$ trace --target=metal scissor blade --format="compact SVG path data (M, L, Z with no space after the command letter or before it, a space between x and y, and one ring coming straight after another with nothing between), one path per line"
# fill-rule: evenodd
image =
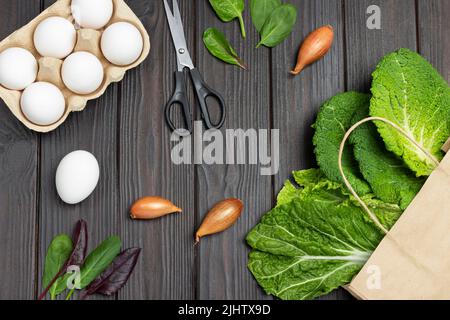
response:
M177 0L173 0L173 15L175 20L178 21L181 28L183 31L183 35L184 33L184 28L183 28L181 15Z
M173 0L173 13L167 1L168 0L163 0L167 18L169 25L175 49L177 54L178 70L181 71L185 66L193 70L194 66L191 57L187 48L187 46L181 15L177 1L178 0Z

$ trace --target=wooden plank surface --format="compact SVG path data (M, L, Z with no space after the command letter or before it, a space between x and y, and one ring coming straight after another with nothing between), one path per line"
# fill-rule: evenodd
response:
M53 132L41 136L41 150L40 159L41 163L39 235L39 265L38 274L41 281L44 261L48 246L54 236L61 233L67 233L71 235L74 226L79 219L83 219L87 221L89 237L89 251L93 250L99 243L111 235L119 233L119 215L125 213L119 210L118 188L117 151L117 84L112 84L101 98L89 102L84 111L71 114L66 122ZM80 204L74 205L67 205L58 198L54 181L56 169L61 159L67 154L76 150L85 150L90 152L97 158L100 168L100 179L97 187L92 195ZM45 0L45 8L52 4L54 0ZM39 288L43 287L39 284Z
M312 140L314 131L311 127L315 120L318 109L324 101L339 92L344 91L345 87L344 43L342 5L341 0L297 0L292 2L298 9L298 21L293 33L286 41L272 51L273 89L273 126L280 129L280 173L275 177L274 190L274 196L279 192L286 179L290 179L292 171L316 167ZM319 27L328 24L334 27L335 33L335 39L332 49L325 58L304 70L300 75L294 77L288 73L294 66L300 44L309 33ZM343 298L348 296L342 289L333 293L325 299Z
M450 44L449 40L450 28L450 20L448 16L450 13L450 1L446 0L434 0L430 1L424 0L419 0L417 9L418 22L418 46L421 54L433 64L433 65L448 82L450 81Z
M128 4L145 25L151 37L152 47L149 58L139 67L128 72L123 81L108 88L104 96L90 103L83 112L72 114L63 125L52 133L41 135L28 130L16 120L1 101L0 110L0 254L8 259L0 259L0 299L33 299L41 289L42 269L47 247L56 233L71 233L76 220L82 218L88 221L90 250L112 233L122 237L124 247L138 246L143 248L142 256L129 282L114 299L268 299L246 268L248 251L245 239L247 233L273 205L275 197L291 171L315 166L311 126L321 104L336 93L348 90L369 91L372 72L382 56L401 47L418 50L450 81L450 45L448 41L450 0L290 0L299 9L298 21L293 33L286 41L274 49L254 48L259 41L258 35L251 23L249 9L245 13L247 39L242 39L237 21L223 23L215 15L207 1L179 1L190 51L196 65L209 85L223 94L227 103L227 119L223 129L280 129L280 172L274 176L261 176L260 165L174 165L170 159L173 143L163 117L164 106L173 90L173 72L176 68L176 60L162 1L126 0ZM74 206L65 205L57 196L54 181L56 167L63 156L77 149L90 150L97 158L101 168L100 182L93 195L81 204ZM229 197L241 198L245 204L243 215L234 227L221 234L204 238L198 246L193 246L193 234L210 208L217 202ZM309 67L299 76L293 77L288 74L294 63L300 43L311 30L329 23L335 28L336 36L332 51L322 60ZM5 37L29 21L54 1L0 0L0 38ZM149 195L164 196L183 208L183 213L152 221L133 221L128 218L129 207L137 198ZM245 62L249 65L249 71L226 65L212 57L205 49L201 39L204 29L213 26L224 32ZM381 10L381 30L366 29L367 7L377 4ZM338 290L323 299L349 299L350 295L343 290ZM193 103L195 119L201 118Z
M39 145L39 139L38 135L26 129L11 113L2 100L0 106L0 257L0 280L1 286L0 299L33 299L35 290L36 270L36 238L37 234L36 224L38 187L37 182L39 167L38 163ZM40 1L17 0L19 1L2 1L0 12L0 39L4 38L38 14L40 10Z
M265 296L246 268L248 251L245 241L246 234L259 220L263 213L270 209L272 204L271 176L260 176L260 165L200 165L196 167L197 211L197 227L208 211L217 202L227 198L239 198L244 202L245 208L237 224L222 234L202 239L197 248L197 299L259 299ZM271 105L270 100L270 51L265 48L254 49L259 41L257 33L251 24L249 10L245 11L247 39L242 39L237 21L222 23L214 13L206 1L198 1L197 6L196 51L196 64L203 75L206 82L224 96L227 104L227 119L223 128L232 129L269 129L271 125L270 120ZM212 57L206 50L201 39L204 30L209 27L216 27L225 34L244 61L249 63L249 72L234 66L226 65Z
M371 75L381 58L387 54L402 47L410 48L415 51L416 41L416 33L411 31L416 30L415 25L415 9L414 0L398 0L394 1L386 0L380 0L376 1L368 0L347 0L344 4L344 10L345 24L344 29L346 34L345 43L345 59L346 70L345 87L347 91L356 90L354 91L369 92L371 83ZM381 30L369 30L365 24L369 16L367 13L367 8L372 5L378 5L381 10Z
M295 170L310 168L315 166L315 157L313 152L312 139L314 131L311 126L315 120L318 109L323 102L335 94L344 90L344 49L343 20L340 0L297 0L293 2L298 9L298 21L292 35L278 47L272 50L273 90L273 116L274 128L280 128L281 146L281 169L275 180L275 194L279 191L287 177ZM301 43L310 32L319 27L328 24L334 27L335 33L334 45L328 55L322 60L306 69L299 75L295 77L289 74L295 64L298 50Z
M346 42L347 46L346 55L346 62L347 70L346 85L348 90L353 90L367 92L370 90L371 80L371 75L381 58L385 55L402 47L411 49L415 51L417 49L415 0L398 0L394 1L386 0L347 0L345 3L345 12ZM366 22L369 16L366 12L368 7L372 5L377 5L381 10L381 30L369 30L366 26Z
M151 37L152 46L149 58L139 67L129 73L121 84L120 97L120 111L118 121L119 150L118 155L120 165L119 170L120 200L119 208L120 214L120 233L127 246L139 246L143 248L142 255L134 273L132 281L120 292L120 299L193 299L195 292L194 284L195 278L193 232L195 218L194 195L194 182L193 166L187 165L177 166L172 164L170 156L171 152L170 133L165 123L163 111L173 89L173 72L177 69L176 57L165 15L162 1L135 0L127 2L145 25ZM183 213L169 216L153 221L131 221L127 212L131 204L138 198L144 196L161 196L171 200L183 209ZM192 5L185 1L179 1L187 38L190 48L194 48L195 17Z

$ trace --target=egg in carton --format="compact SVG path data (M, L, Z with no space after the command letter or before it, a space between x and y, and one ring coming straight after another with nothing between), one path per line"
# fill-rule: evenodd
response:
M21 99L24 92L28 90L27 98L24 97L22 104L33 103L32 88L26 88L22 90L12 90L0 84L0 96L15 116L28 128L38 132L48 132L54 130L63 123L71 112L84 110L88 100L100 97L105 91L110 83L122 80L126 71L139 65L148 56L150 49L150 39L144 27L138 18L123 0L105 0L100 2L112 2L112 16L105 25L97 29L82 27L78 23L77 13L71 5L76 2L87 7L94 3L90 17L101 3L89 0L90 4L85 0L59 0L44 11L27 25L16 31L0 43L0 57L5 50L12 48L20 48L28 50L37 61L38 65L36 80L31 86L36 87L36 83L44 83L51 89L56 86L64 97L64 108L58 116L58 120L52 123L40 124L31 121L25 114L21 106ZM75 46L69 56L57 58L48 56L39 53L42 49L38 51L35 46L35 30L41 23L51 17L59 17L67 20L74 25L76 32ZM83 92L83 88L69 89L67 84L74 81L68 76L63 81L62 74L63 64L68 59L77 60L71 55L82 52L89 58L90 54L94 55L97 59L91 60L99 61L103 69L103 76L94 92ZM109 28L110 32L108 38L114 38L116 30L111 25L130 24L138 30L142 38L142 49L139 56L130 63L123 65L124 60L120 60L122 52L107 58L102 51L102 37ZM93 79L75 79L75 85L94 81ZM58 99L53 97L43 101L54 105ZM80 66L79 62L68 69L75 69ZM81 25L90 24L81 22ZM14 69L9 71L14 74ZM103 6L101 10L106 10ZM76 74L77 70L72 70Z

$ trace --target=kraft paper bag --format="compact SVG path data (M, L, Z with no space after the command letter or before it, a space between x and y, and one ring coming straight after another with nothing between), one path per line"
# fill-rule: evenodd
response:
M448 153L437 168L430 176L422 189L394 226L385 237L360 272L346 289L356 297L360 299L371 300L436 300L450 299L450 153ZM447 152L450 145L450 139L444 147Z

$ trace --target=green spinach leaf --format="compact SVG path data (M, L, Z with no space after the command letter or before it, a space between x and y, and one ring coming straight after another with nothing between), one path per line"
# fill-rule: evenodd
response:
M81 275L80 284L82 290L86 287L106 269L113 261L116 256L120 253L121 241L117 236L112 236L104 241L93 251L88 255L82 268L81 269Z
M55 237L50 244L46 255L44 268L44 272L42 284L45 289L58 274L70 256L73 249L73 244L71 239L67 234L62 234ZM52 286L49 291L51 296L52 301L57 295L56 289L58 285L59 278Z
M240 25L241 31L243 38L247 38L246 37L245 27L243 19L243 13L245 6L244 0L209 0L211 5L218 16L222 21L227 22L234 20L236 18L238 18Z
M280 0L251 0L250 5L250 9L253 23L258 32L262 32L261 31L264 25L268 18L275 9L282 5Z
M203 41L206 47L211 54L217 58L229 64L236 65L246 70L245 64L241 60L231 45L225 37L221 32L214 28L208 28L203 35Z
M267 19L262 28L261 33L261 39L257 47L264 45L268 47L275 47L288 37L292 31L297 19L297 9L292 5L288 4L284 4L275 9L270 15Z
M119 254L121 245L120 238L113 236L104 241L86 257L84 264L81 269L80 282L81 289L83 289L87 286L111 264L115 257ZM66 273L58 279L55 285L54 291L57 296L67 289L67 283L72 274L73 273Z
M383 117L397 124L412 136L418 143L438 160L442 159L443 155L441 148L450 135L450 89L447 83L431 64L418 54L407 49L402 49L386 56L379 64L373 74L372 91L372 97L370 107L371 116ZM402 135L390 126L379 121L375 123L385 143L387 149L403 159L407 166L419 176L428 176L437 166L420 150Z

